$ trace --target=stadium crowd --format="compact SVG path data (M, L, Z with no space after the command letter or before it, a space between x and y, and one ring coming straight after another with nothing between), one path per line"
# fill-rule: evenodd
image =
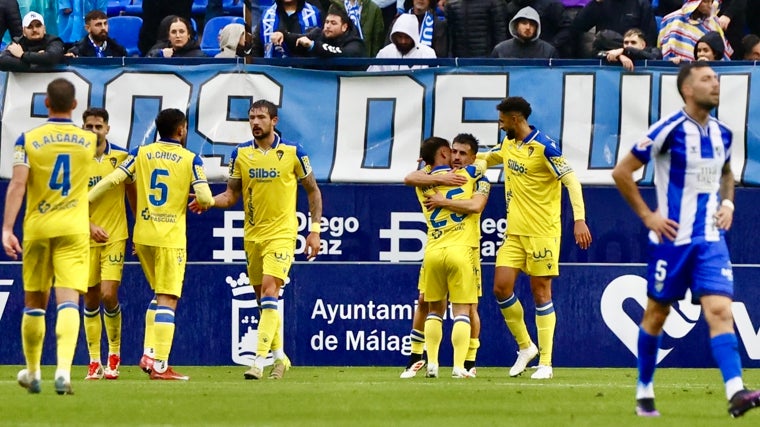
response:
M82 0L64 1L42 0L4 0L0 2L0 32L4 35L0 65L1 70L20 71L52 67L72 57L239 57L255 63L257 58L311 57L404 58L452 58L573 59L596 58L633 70L632 60L663 59L675 62L698 60L760 60L760 0L492 0L216 0L188 0L165 2L154 0ZM408 14L416 18L416 25L412 19L395 25L400 16ZM371 71L407 68L406 66L374 67Z

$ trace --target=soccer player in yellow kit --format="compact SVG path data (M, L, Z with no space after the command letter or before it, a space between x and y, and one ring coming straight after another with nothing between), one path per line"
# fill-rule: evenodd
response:
M242 194L245 214L244 233L244 247L247 259L248 276L257 296L261 310L256 357L250 369L243 374L246 379L259 379L263 377L263 363L271 349L275 360L269 378L279 380L290 367L290 362L283 349L283 341L280 331L282 319L278 310L279 291L288 275L294 256L297 231L296 205L297 185L299 181L306 191L312 221L306 241L308 259L316 258L320 245L320 222L322 214L322 198L307 155L300 145L282 139L273 131L278 121L277 106L266 99L253 102L249 110L249 121L254 139L240 145L233 151L229 166L230 174L226 191L214 197L216 207L223 208L233 207ZM188 207L197 214L206 210L193 200Z
M206 209L214 203L206 178L201 157L185 148L187 135L187 119L184 113L177 109L165 109L160 112L154 122L160 137L158 141L132 149L125 161L113 172L101 180L90 192L89 199L94 202L106 192L128 179L135 181L137 188L137 214L133 238L137 254L148 282L155 293L156 309L146 312L146 341L153 344L155 355L144 355L141 366L150 373L150 378L156 380L186 380L190 378L176 372L168 364L175 328L174 319L178 301L181 296L187 258L186 251L186 206L191 185L195 192L196 201Z
M45 314L50 290L53 286L57 304L56 329L57 368L54 375L56 393L61 394L73 394L70 373L80 325L78 305L80 294L86 291L88 272L89 242L89 222L87 193L90 171L97 144L96 134L77 127L71 120L71 113L76 108L75 89L72 83L59 77L48 84L45 102L48 112L48 122L20 135L15 145L12 176L6 195L2 233L3 250L13 260L23 253L22 270L25 295L25 305L21 325L22 344L27 366L18 373L18 383L32 393L39 393L41 389L40 363L45 332ZM23 250L12 230L25 194L26 208L23 226Z
M86 380L95 380L103 378L110 379L117 379L119 375L122 318L118 295L118 291L122 276L128 232L125 201L125 193L129 199L131 207L135 207L136 197L134 185L123 184L116 187L107 193L100 199L90 205L90 267L88 289L84 297L84 313L83 322L90 359ZM105 176L114 171L128 156L127 150L108 141L107 136L110 129L108 112L104 109L92 107L83 112L83 128L94 132L99 139L88 186L93 187ZM104 369L101 361L101 338L104 323L109 346L107 363ZM101 301L104 307L104 316L101 322Z
M528 124L527 120L532 112L530 104L522 97L508 97L498 105L500 127L507 132L507 137L489 152L477 155L479 159L485 159L489 167L498 164L503 164L507 207L507 229L505 239L497 254L494 282L494 293L504 318L519 347L518 357L510 372L510 376L520 375L530 361L540 354L538 370L530 377L537 380L553 378L552 355L556 316L551 296L551 281L558 273L561 226L561 182L568 190L575 220L574 233L576 243L584 250L591 244L591 234L585 222L585 212L581 186L555 141ZM524 320L523 308L514 292L515 282L521 271L529 275L531 289L536 307L536 322L538 333L538 349L531 339Z
M421 289L424 293L424 299L430 308L425 322L424 331L428 354L427 377L438 377L438 354L442 337L442 319L446 308L447 296L452 305L454 320L451 339L454 350L452 378L466 378L472 375L463 367L471 338L470 311L478 299L479 267L479 215L461 214L449 208L431 206L428 201L429 196L439 192L445 198L459 201L472 200L479 210L473 208L472 213L480 213L485 206L489 186L482 175L481 169L471 165L454 172L466 178L467 182L461 186L416 187L416 192L428 224L428 237L425 250ZM424 141L420 150L420 156L431 168L430 175L450 173L451 151L447 140L432 136Z

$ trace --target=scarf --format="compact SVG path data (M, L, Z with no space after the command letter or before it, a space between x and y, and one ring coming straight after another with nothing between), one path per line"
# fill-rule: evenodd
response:
M277 12L277 4L276 2L266 10L262 19L262 26L261 35L263 43L265 47L265 58L284 57L288 56L285 50L285 45L281 46L273 46L271 39L272 34L279 29L279 15ZM319 11L309 3L305 3L303 9L298 14L298 19L301 31L305 33L307 29L319 25L320 17Z
M364 39L360 21L361 15L361 7L360 0L357 0L355 4L353 5L350 4L350 0L344 0L344 6L346 10L349 17L353 23L357 30L361 39Z
M420 43L429 47L432 47L434 25L436 17L430 10L427 10L423 18L422 23L420 27ZM410 9L410 13L413 13L413 9Z

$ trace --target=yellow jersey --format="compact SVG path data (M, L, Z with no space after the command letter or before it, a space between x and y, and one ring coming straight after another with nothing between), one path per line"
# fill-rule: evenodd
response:
M296 200L298 182L310 174L312 170L308 156L300 145L282 139L276 134L275 139L270 149L261 149L254 140L239 145L232 153L229 168L230 179L238 179L242 180L243 206L245 212L244 233L244 241L260 241L281 238L295 238L297 233Z
M186 210L191 186L208 186L202 160L199 156L183 147L177 140L163 139L153 143L141 146L132 150L127 158L119 167L136 183L137 204L133 242L141 245L169 248L186 248Z
M561 237L561 177L573 171L563 156L556 142L531 126L532 131L525 139L519 142L505 137L503 141L489 152L478 154L478 158L486 160L488 167L503 163L507 208L507 234L538 237Z
M93 133L77 126L69 119L51 119L44 124L22 134L15 143L13 164L26 166L30 168L26 189L26 208L23 228L24 240L34 240L76 234L89 234L89 215L87 195L91 167L97 144L97 136Z
M90 204L90 222L102 227L109 235L109 242L128 239L128 232L125 197L125 183L118 186L105 193L103 197ZM94 157L89 184L90 188L94 186L103 178L115 170L128 156L127 150L119 146L106 142L105 150L100 158ZM101 246L107 244L97 242L91 239L90 246Z
M469 181L460 187L443 186L424 187L416 187L416 193L428 224L426 251L450 246L463 245L474 247L479 247L480 235L480 215L459 214L444 208L436 208L432 210L428 210L423 203L428 195L435 191L439 192L449 199L471 199L475 193L483 193L487 196L490 186L479 168L472 165L454 171ZM448 173L452 170L447 166L439 166L431 170L430 174L439 174Z

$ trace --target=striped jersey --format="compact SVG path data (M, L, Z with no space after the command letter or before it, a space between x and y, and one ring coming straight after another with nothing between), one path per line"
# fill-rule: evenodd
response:
M653 159L655 171L655 184L658 209L662 215L680 224L674 244L678 246L691 243L693 239L702 238L707 241L719 241L724 231L716 226L714 217L720 205L719 189L723 165L730 161L732 134L725 124L711 116L704 127L681 110L659 120L650 127L645 137L635 144L631 151L636 158L645 164ZM652 242L658 242L655 232L650 232L649 237Z

